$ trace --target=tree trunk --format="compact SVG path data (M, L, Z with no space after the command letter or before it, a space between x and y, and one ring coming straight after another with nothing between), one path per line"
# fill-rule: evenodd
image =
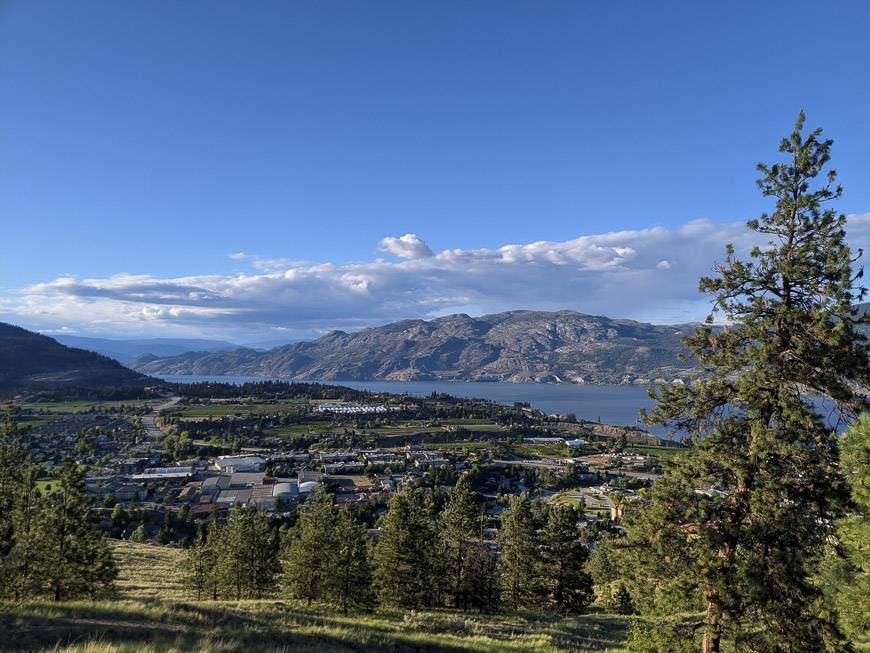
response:
M701 653L719 653L720 649L720 636L718 630L714 631L706 631L702 644Z
M720 641L719 612L718 607L715 602L711 601L708 604L705 631L701 649L701 653L719 653L720 649Z

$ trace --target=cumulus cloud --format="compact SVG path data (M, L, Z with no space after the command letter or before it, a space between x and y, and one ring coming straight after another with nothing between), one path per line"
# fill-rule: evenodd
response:
M588 313L669 323L704 319L710 307L697 291L697 278L710 273L715 262L723 258L725 244L731 242L742 256L760 241L740 223L717 224L707 220L696 220L672 229L659 227L588 235L562 242L542 241L484 249L447 249L436 254L414 234L384 239L379 247L401 258L395 262L379 260L344 264L249 257L250 272L222 275L194 275L171 278L126 274L87 279L65 276L26 288L0 299L0 311L38 329L72 325L83 331L125 333L153 332L224 335L261 333L279 327L301 337L334 328L352 329L404 318L423 318L455 312L483 313L522 308L545 310L572 309ZM849 243L855 248L870 245L870 214L849 217Z
M408 233L400 237L387 237L381 240L378 246L378 251L388 252L399 258L406 259L421 259L433 256L433 252L427 244L415 234Z

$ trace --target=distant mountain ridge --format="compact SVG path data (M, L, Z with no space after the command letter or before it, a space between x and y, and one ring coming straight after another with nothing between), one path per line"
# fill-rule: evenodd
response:
M133 339L116 339L87 337L72 335L54 335L53 338L64 345L96 352L112 358L127 365L135 359L148 354L162 357L179 355L192 351L205 351L210 352L231 351L241 346L225 341L202 339L165 338Z
M406 320L353 333L334 331L315 341L294 343L264 352L244 348L222 353L189 352L175 357L144 356L130 363L134 369L152 375L244 375L329 380L440 380L577 383L644 383L653 380L689 379L694 373L692 364L678 359L683 350L682 338L695 331L696 325L663 326L565 311L553 312L514 311L473 318L461 313L431 320Z
M0 323L0 390L6 391L21 389L46 389L67 386L90 388L142 385L154 381L143 374L127 368L111 358L89 351L64 346L51 338L10 324Z

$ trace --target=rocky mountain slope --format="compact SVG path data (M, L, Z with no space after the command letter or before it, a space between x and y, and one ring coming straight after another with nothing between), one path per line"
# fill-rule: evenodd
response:
M140 373L130 370L111 358L89 351L64 346L51 338L10 324L0 323L0 390L31 389L44 389L62 386L96 387L140 385L153 381Z
M266 352L244 349L221 353L190 352L180 356L163 358L143 356L132 363L133 368L150 375L242 375L279 376L293 379L348 380L422 380L445 379L475 381L601 383L640 383L655 379L685 379L692 375L691 363L679 361L683 337L694 330L692 325L664 326L585 315L571 311L549 312L515 311L473 318L463 314L429 320L407 320L353 333L334 331L315 341L282 346Z

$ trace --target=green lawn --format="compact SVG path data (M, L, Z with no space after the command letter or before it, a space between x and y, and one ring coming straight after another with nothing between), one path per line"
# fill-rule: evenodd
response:
M55 478L45 478L37 481L36 484L41 493L45 493L49 486L56 487L59 479Z

